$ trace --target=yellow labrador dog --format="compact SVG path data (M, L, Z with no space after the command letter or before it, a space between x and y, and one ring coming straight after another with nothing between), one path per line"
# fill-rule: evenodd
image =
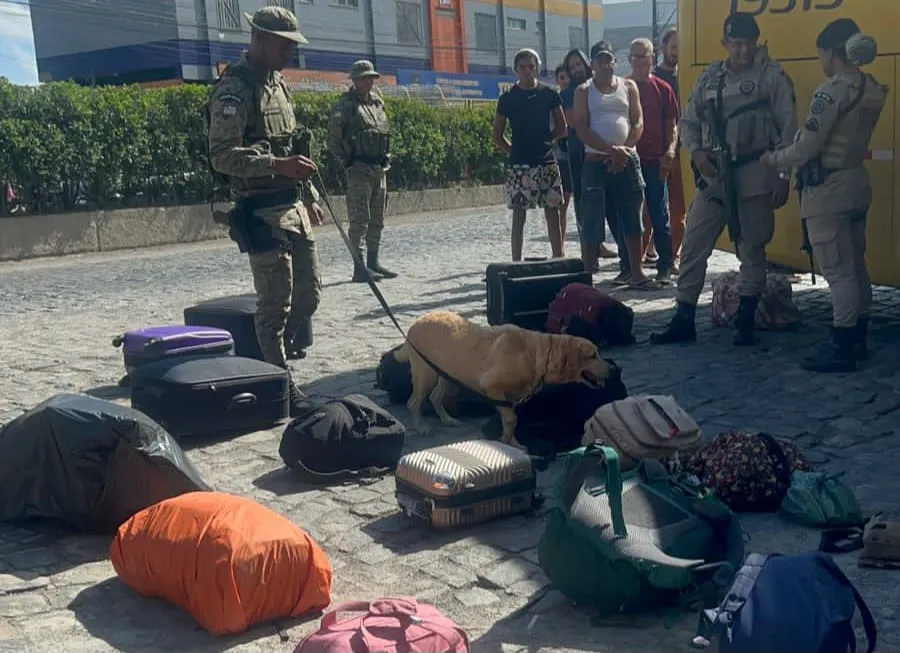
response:
M574 336L538 333L512 325L487 327L476 325L455 313L447 311L433 311L420 317L408 330L408 342L395 352L395 358L401 362L410 361L413 390L408 405L413 421L413 429L423 435L431 431L422 425L421 406L428 397L443 425L460 425L459 421L450 416L445 407L445 398L455 389L453 383L442 377L411 347L410 343L449 376L491 399L507 402L514 406L526 401L544 385L581 382L593 387L603 387L610 372L608 363L600 357L596 346L586 339ZM517 420L514 409L509 406L497 406L503 425L502 442L518 445L515 435Z

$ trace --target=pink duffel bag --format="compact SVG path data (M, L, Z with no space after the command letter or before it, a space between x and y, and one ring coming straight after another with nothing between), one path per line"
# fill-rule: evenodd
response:
M326 614L321 620L319 629L299 643L294 653L469 653L469 640L464 630L431 605L419 603L413 597L385 597L370 603L364 601L341 604ZM364 613L364 614L338 621L338 613Z

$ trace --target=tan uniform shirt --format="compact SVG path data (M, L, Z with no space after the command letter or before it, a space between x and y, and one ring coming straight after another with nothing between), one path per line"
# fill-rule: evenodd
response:
M802 190L801 217L805 218L837 213L863 210L871 204L872 196L869 176L864 164L872 135L886 101L888 89L870 76L858 73L836 75L819 87L813 97L805 124L792 145L776 151L774 157L778 165L801 166L820 156L823 167L830 172L823 184ZM863 79L867 80L863 89Z
M251 197L297 188L297 181L273 174L273 164L275 157L291 156L291 138L297 127L292 100L279 72L272 71L266 72L255 67L245 55L225 73L212 92L209 102L210 115L209 148L211 163L214 169L230 178L232 194L236 198ZM258 215L273 227L308 234L311 230L308 213L302 201L293 206L268 208L258 211ZM318 195L310 184L301 184L301 198L307 202L315 201Z
M726 127L727 139L734 157L761 153L773 148L789 144L797 131L796 100L792 81L779 63L769 57L766 47L760 47L750 68L737 74L731 71L726 62L714 62L703 72L694 87L685 106L680 124L681 145L689 151L710 150L714 143L710 102L717 102L719 85L722 85L723 115L727 118ZM752 197L773 192L777 173L755 161L738 168L736 175L741 198ZM706 180L712 184L717 180Z

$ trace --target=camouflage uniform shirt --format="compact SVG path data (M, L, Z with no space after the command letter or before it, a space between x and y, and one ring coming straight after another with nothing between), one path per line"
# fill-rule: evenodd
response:
M251 64L245 53L237 63L227 69L213 90L209 102L210 121L209 138L210 161L216 171L229 177L233 197L237 199L274 193L296 188L297 181L275 175L273 166L275 158L292 155L291 140L297 126L291 97L281 74L275 71L264 71ZM319 198L311 184L305 182L300 185L301 201L292 206L274 207L257 211L257 215L272 226L283 230L309 234L311 227L307 210L303 203L311 203Z

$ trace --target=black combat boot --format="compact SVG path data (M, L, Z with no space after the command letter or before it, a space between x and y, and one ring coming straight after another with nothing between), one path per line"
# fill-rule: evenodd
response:
M741 296L739 305L734 324L736 331L733 341L735 346L745 346L755 344L754 330L755 324L755 315L759 301L758 297L752 296Z
M286 356L288 360L300 360L306 358L307 355L305 349L309 346L312 341L312 327L311 320L306 320L302 321L299 327L293 331L285 330L284 339L284 345Z
M857 361L864 361L868 359L868 351L867 344L869 321L869 316L859 316L855 331L854 355Z
M379 262L379 249L376 245L375 247L369 247L367 253L367 267L383 276L386 279L392 279L398 276L396 273L382 266Z
M650 339L650 343L654 345L661 345L691 342L695 342L697 338L695 324L695 319L696 305L685 302L678 302L675 314L665 330L659 334L651 334Z
M355 283L366 283L370 275L373 281L380 281L384 278L382 274L368 266L368 276L366 273L366 267L361 267L363 266L359 263L354 262L354 273L351 281ZM361 249L358 253L359 260L362 261L362 252Z
M856 371L856 357L854 352L857 341L857 327L834 327L833 332L833 345L826 347L818 354L805 360L802 366L805 370L820 373L844 373Z

